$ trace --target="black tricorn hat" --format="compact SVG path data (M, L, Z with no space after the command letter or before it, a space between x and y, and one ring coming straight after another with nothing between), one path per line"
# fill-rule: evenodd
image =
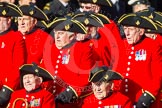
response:
M84 3L90 3L103 6L108 6L112 7L113 4L112 4L111 0L79 0L79 2Z
M39 20L43 20L48 21L49 20L45 13L34 4L32 3L29 4L31 5L24 5L20 6L20 10L22 11L23 15L25 15L33 17Z
M142 28L154 30L157 30L157 28L154 22L150 19L144 16L140 16L134 13L129 13L131 14L125 14L120 17L118 21L119 24L124 25L137 27Z
M108 67L104 66L100 67L97 67L92 70L91 70L89 78L89 82L92 82L105 81L119 80L123 79L123 76L118 73L114 71L109 69Z
M96 15L91 12L83 12L79 13L73 16L72 19L75 20L76 20L80 22L86 26L92 26L99 27L103 27L103 23Z
M135 14L138 14L139 16L143 16L147 17L155 22L156 22L162 25L162 14L161 13L149 8L150 9L147 9L140 11Z
M52 22L48 24L48 26L50 29L61 30L66 31L79 33L86 34L87 32L87 31L84 25L78 21L76 20L74 20L70 18L64 17L66 18L58 18Z
M34 63L32 64L26 64L22 65L19 69L20 69L20 76L22 81L23 76L27 74L34 74L35 75L43 78L43 82L44 81L54 80L53 76L46 70L43 68L39 66Z
M150 5L150 2L147 0L129 0L128 3L128 5L132 5L133 6L139 4L143 4Z
M149 33L162 34L162 25L158 23L155 22L156 27L157 25L157 30L146 29L145 32L145 33Z
M23 15L20 9L18 9L20 8L15 5L10 3L4 2L0 2L0 16L5 17L15 17L22 16Z

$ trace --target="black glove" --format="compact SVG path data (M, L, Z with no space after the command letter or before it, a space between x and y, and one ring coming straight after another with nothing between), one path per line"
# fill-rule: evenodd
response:
M12 91L8 88L4 86L3 86L1 90L0 91L0 106L1 106L9 102L11 95Z
M150 105L152 105L150 104L154 102L154 98L149 94L146 92L144 93L143 93L141 97L139 99L136 105L136 108L149 108Z
M56 104L57 102L63 104L64 104L73 102L76 98L77 100L77 97L74 92L70 87L67 87L66 90L65 90L58 95L55 100Z

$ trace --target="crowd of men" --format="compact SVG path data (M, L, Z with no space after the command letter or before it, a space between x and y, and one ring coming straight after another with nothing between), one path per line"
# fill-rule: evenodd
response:
M85 108L161 108L162 106L162 23L162 12L158 11L151 7L149 0L129 0L128 5L132 6L132 10L133 12L125 14L119 11L119 7L115 4L119 0L80 0L76 1L70 0L53 0L46 4L42 9L36 6L36 0L19 0L16 6L14 0L0 0L0 71L0 108ZM116 19L113 15L118 16ZM114 7L116 10L112 11ZM111 10L110 14L107 13Z

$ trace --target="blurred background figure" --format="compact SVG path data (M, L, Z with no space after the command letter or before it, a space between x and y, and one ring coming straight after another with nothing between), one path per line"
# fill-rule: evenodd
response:
M29 5L31 3L29 2L36 3L36 0L19 0L18 2L20 6L23 5Z
M150 2L147 0L130 0L127 2L129 3L127 4L132 6L132 10L134 13L142 10L147 9L150 7Z

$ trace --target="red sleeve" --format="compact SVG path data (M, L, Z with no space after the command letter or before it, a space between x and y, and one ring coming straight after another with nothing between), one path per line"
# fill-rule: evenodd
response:
M12 69L13 69L8 76L8 80L9 81L5 82L4 86L5 85L14 90L16 89L16 88L19 84L19 78L20 80L19 75L19 67L24 64L24 60L25 48L25 44L21 34L19 32L15 32L14 36L13 37L14 41L15 40L13 49L11 50L13 50L12 57L12 65L13 63L12 67L13 65Z

